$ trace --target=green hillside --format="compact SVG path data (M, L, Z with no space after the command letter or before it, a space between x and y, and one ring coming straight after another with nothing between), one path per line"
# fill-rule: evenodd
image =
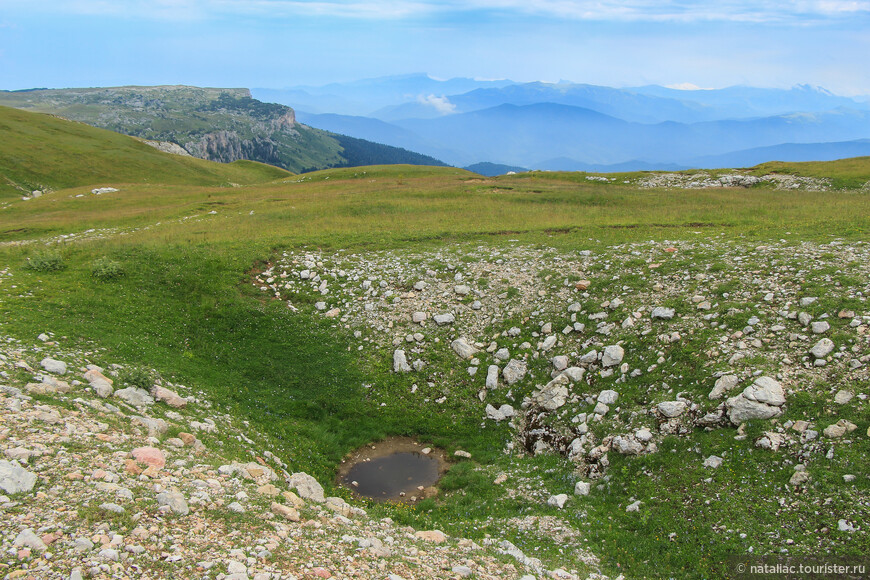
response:
M302 172L335 167L404 163L423 165L444 165L436 159L402 149L337 135L296 123L294 110L287 106L254 100L247 89L225 89L182 86L61 89L40 89L20 91L0 91L0 105L53 114L94 126L153 141L175 143L194 157L228 163L241 159L258 161L296 172Z
M80 186L98 186L118 184L161 184L226 186L234 183L242 185L264 182L291 175L282 169L249 161L223 164L165 153L128 136L47 115L0 107L0 197L27 195L34 190L52 190Z

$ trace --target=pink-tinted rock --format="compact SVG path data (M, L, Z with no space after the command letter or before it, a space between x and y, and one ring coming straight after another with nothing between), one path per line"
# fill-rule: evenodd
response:
M84 374L84 378L90 383L96 380L101 380L107 382L110 386L114 382L99 371L95 370L89 370Z
M161 386L156 386L153 392L154 396L156 399L164 402L170 406L176 408L181 408L187 405L187 401L186 400L173 391Z
M131 456L137 461L160 469L164 467L166 463L165 457L162 451L153 447L142 447L134 449L131 453Z

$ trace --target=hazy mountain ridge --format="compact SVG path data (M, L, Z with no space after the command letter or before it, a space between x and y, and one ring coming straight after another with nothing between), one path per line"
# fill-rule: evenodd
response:
M467 85L480 84L466 93L449 93L458 82L436 81L418 74L402 78L370 79L360 83L335 84L317 88L325 103L364 85L357 98L377 92L379 101L369 103L370 116L300 114L311 124L336 132L417 150L460 166L483 162L543 169L577 167L628 167L669 169L698 166L698 159L723 164L725 159L745 159L758 163L776 159L765 155L787 154L794 161L830 159L835 143L843 143L839 150L864 152L860 145L850 147L844 144L870 137L870 104L860 99L838 96L818 87L799 85L787 90L737 86L712 90L681 90L655 86L622 89L571 83L514 83L486 86L484 82L465 79ZM802 145L799 149L776 148L788 144ZM392 95L392 104L375 109ZM408 92L414 86L420 90L416 95ZM716 156L730 156L717 161Z
M254 160L297 172L326 168L360 165L359 159L365 159L365 163L392 163L439 164L437 160L385 145L367 144L356 139L352 142L352 152L346 151L343 143L336 136L297 122L294 110L286 105L262 102L252 98L249 89L229 89L180 86L128 87L0 92L0 104L35 111L52 113L66 118L148 140L176 143L193 156L214 161Z

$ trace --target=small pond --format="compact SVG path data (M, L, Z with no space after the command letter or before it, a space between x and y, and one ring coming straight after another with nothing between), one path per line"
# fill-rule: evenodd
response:
M338 477L339 483L361 496L379 501L414 502L437 494L436 484L447 468L446 455L440 450L425 446L409 438L392 438L365 446L354 452L342 462Z

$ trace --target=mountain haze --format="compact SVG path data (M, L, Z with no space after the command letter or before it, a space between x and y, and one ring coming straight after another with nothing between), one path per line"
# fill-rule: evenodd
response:
M623 89L565 82L497 83L458 93L448 92L452 85L414 76L404 79L371 79L357 84L331 85L318 88L324 101L353 94L361 101L371 94L379 95L366 106L356 110L373 110L367 115L313 114L291 98L284 103L301 107L299 116L312 126L419 151L462 166L483 162L540 169L602 168L672 169L698 166L699 161L730 165L730 160L758 163L777 159L776 154L795 161L829 159L835 150L863 153L862 145L833 147L831 143L848 143L870 138L870 102L835 95L821 88L802 84L787 90L736 86L717 90L681 90L652 86ZM394 103L378 109L377 105L390 100ZM439 87L442 92L425 92ZM787 145L800 145L799 151Z

